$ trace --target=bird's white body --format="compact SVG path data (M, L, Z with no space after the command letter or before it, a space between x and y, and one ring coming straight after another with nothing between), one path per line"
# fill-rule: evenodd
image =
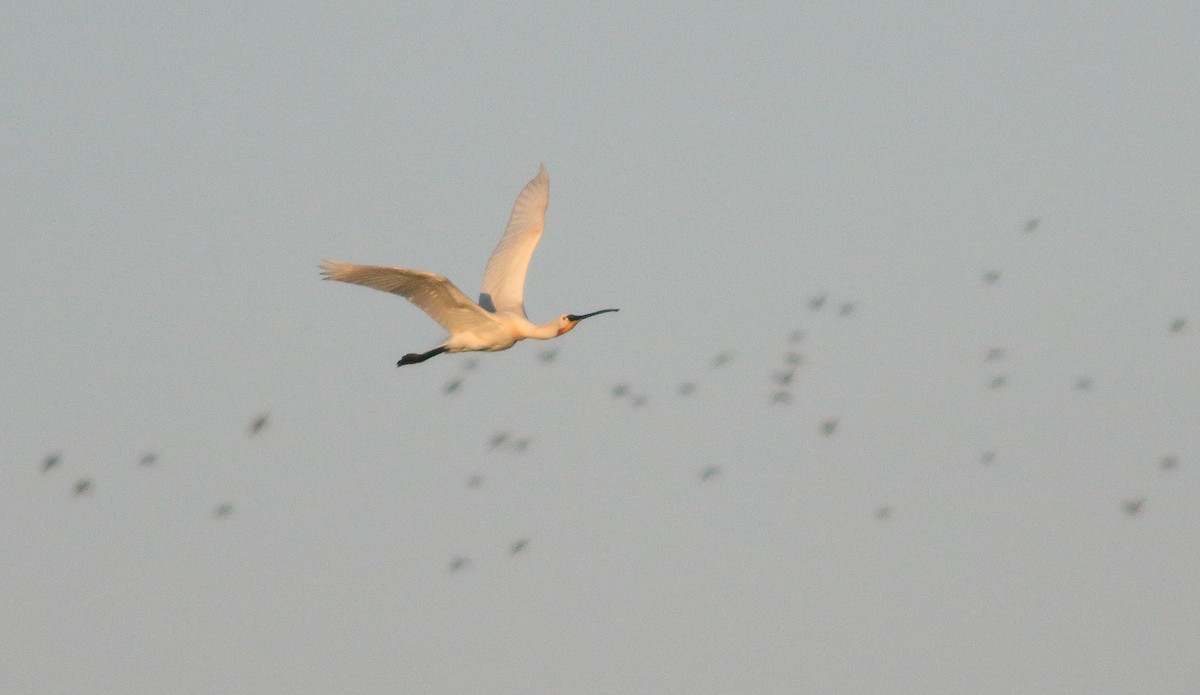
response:
M369 287L403 296L424 311L451 334L439 347L426 353L406 355L398 364L409 364L422 361L442 352L495 351L507 349L522 339L550 339L568 332L583 318L617 309L609 309L582 315L565 314L545 324L536 325L526 317L523 301L523 290L528 264L542 234L549 187L548 174L543 166L536 177L529 182L518 196L504 234L489 260L485 270L479 302L474 302L445 277L430 272L394 267L357 265L328 259L322 269L325 278Z

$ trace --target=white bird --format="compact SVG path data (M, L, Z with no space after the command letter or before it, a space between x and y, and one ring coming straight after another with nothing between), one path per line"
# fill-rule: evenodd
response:
M451 334L449 338L436 348L423 353L408 353L396 365L417 364L444 352L493 351L508 349L518 341L529 338L545 340L560 336L571 330L583 319L619 309L606 309L583 314L564 314L545 324L535 325L525 316L523 290L528 264L542 234L549 187L548 173L543 165L537 176L526 185L517 198L507 228L486 265L479 302L475 302L444 277L430 272L394 267L357 265L328 259L321 268L325 278L369 287L403 296L426 313Z

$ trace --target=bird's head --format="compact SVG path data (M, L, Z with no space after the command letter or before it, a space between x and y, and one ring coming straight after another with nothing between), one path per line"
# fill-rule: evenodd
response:
M573 329L582 320L599 314L620 311L616 308L600 310L580 315L576 314L565 314L559 317L557 321L558 328L556 333L560 336Z

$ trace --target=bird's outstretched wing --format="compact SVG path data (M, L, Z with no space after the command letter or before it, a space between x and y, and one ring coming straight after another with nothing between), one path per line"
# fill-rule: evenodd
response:
M430 272L393 267L358 265L327 259L321 267L324 278L368 287L403 296L426 313L450 333L495 327L495 319L444 277Z
M516 313L524 318L523 291L528 264L543 232L545 212L548 204L549 179L546 169L542 165L537 176L526 185L517 198L505 232L492 254L485 269L479 304L486 310Z

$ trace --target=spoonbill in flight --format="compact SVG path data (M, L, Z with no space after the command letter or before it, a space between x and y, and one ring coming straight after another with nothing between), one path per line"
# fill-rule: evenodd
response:
M419 363L445 352L496 351L510 348L518 341L528 338L547 340L565 334L586 318L619 309L605 309L583 314L564 314L545 324L535 325L525 316L523 290L528 264L543 231L549 186L548 173L543 165L537 176L526 185L517 198L507 228L486 265L479 302L475 302L444 277L430 272L394 267L357 265L329 259L321 266L323 278L369 287L403 296L427 314L451 334L441 345L423 353L409 353L397 362L397 366Z

